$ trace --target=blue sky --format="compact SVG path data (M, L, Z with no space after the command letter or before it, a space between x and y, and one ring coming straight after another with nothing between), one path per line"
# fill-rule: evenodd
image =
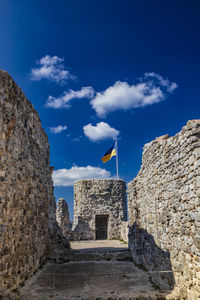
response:
M198 0L189 1L123 0L91 0L25 1L0 0L0 67L9 72L39 113L44 128L48 135L51 149L51 164L55 167L55 198L64 197L68 203L72 219L73 201L73 180L83 177L115 177L115 158L104 164L101 161L101 156L112 146L114 137L118 136L119 156L119 173L121 178L128 182L136 176L141 164L142 151L143 145L159 136L167 133L173 137L189 120L199 118L200 104L200 86L199 82L200 58L200 4Z

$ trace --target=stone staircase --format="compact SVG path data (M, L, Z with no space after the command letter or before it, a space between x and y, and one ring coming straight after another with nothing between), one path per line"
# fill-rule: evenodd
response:
M106 245L108 247L91 247L90 242L86 249L80 241L80 247L74 247L69 251L58 253L51 257L41 270L36 273L31 279L27 281L25 286L20 291L19 300L45 300L50 299L61 300L68 299L73 300L77 299L92 300L94 299L99 300L108 299L117 300L140 300L145 299L152 300L156 299L165 300L168 293L157 290L151 281L150 275L144 270L133 264L130 252L125 244L119 247L115 247ZM118 240L115 245L119 245Z

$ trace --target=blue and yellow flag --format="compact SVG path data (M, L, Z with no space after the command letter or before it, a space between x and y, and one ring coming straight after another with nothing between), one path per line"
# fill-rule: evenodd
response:
M104 163L108 161L113 157L111 156L116 156L116 142L104 155L101 159L102 159L103 163Z

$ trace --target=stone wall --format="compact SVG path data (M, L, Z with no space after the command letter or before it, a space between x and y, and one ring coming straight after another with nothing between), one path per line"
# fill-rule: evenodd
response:
M177 134L173 137L163 136L149 143L144 146L142 164L141 168L136 178L129 184L128 189L129 225L130 226L129 239L129 245L135 262L144 266L147 270L158 271L162 270L167 272L159 273L159 272L152 276L152 280L163 288L173 289L175 285L181 299L199 299L200 293L200 120L192 120Z
M62 237L58 228L55 217L55 205L51 175L48 138L42 128L38 114L20 89L6 72L0 70L0 236L0 288L13 289L17 288L22 282L35 272L44 260L53 250L54 244L60 240L62 244Z
M101 215L108 216L108 239L117 238L121 238L121 227L122 221L127 220L127 213L126 190L126 185L124 181L120 180L109 179L105 180L101 179L99 180L95 179L79 180L74 183L74 213L73 230L76 238L83 239L96 239L96 227L95 220L96 216Z
M70 224L69 213L68 206L64 198L60 198L57 202L56 215L56 219L58 224L61 229L62 233L64 237L68 237L71 227L70 229Z

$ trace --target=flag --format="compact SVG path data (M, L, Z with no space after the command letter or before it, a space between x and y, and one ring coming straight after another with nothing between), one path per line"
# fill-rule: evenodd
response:
M104 163L108 161L113 157L111 156L115 156L117 155L116 150L116 143L104 154L103 158L102 156L101 158L103 162Z

